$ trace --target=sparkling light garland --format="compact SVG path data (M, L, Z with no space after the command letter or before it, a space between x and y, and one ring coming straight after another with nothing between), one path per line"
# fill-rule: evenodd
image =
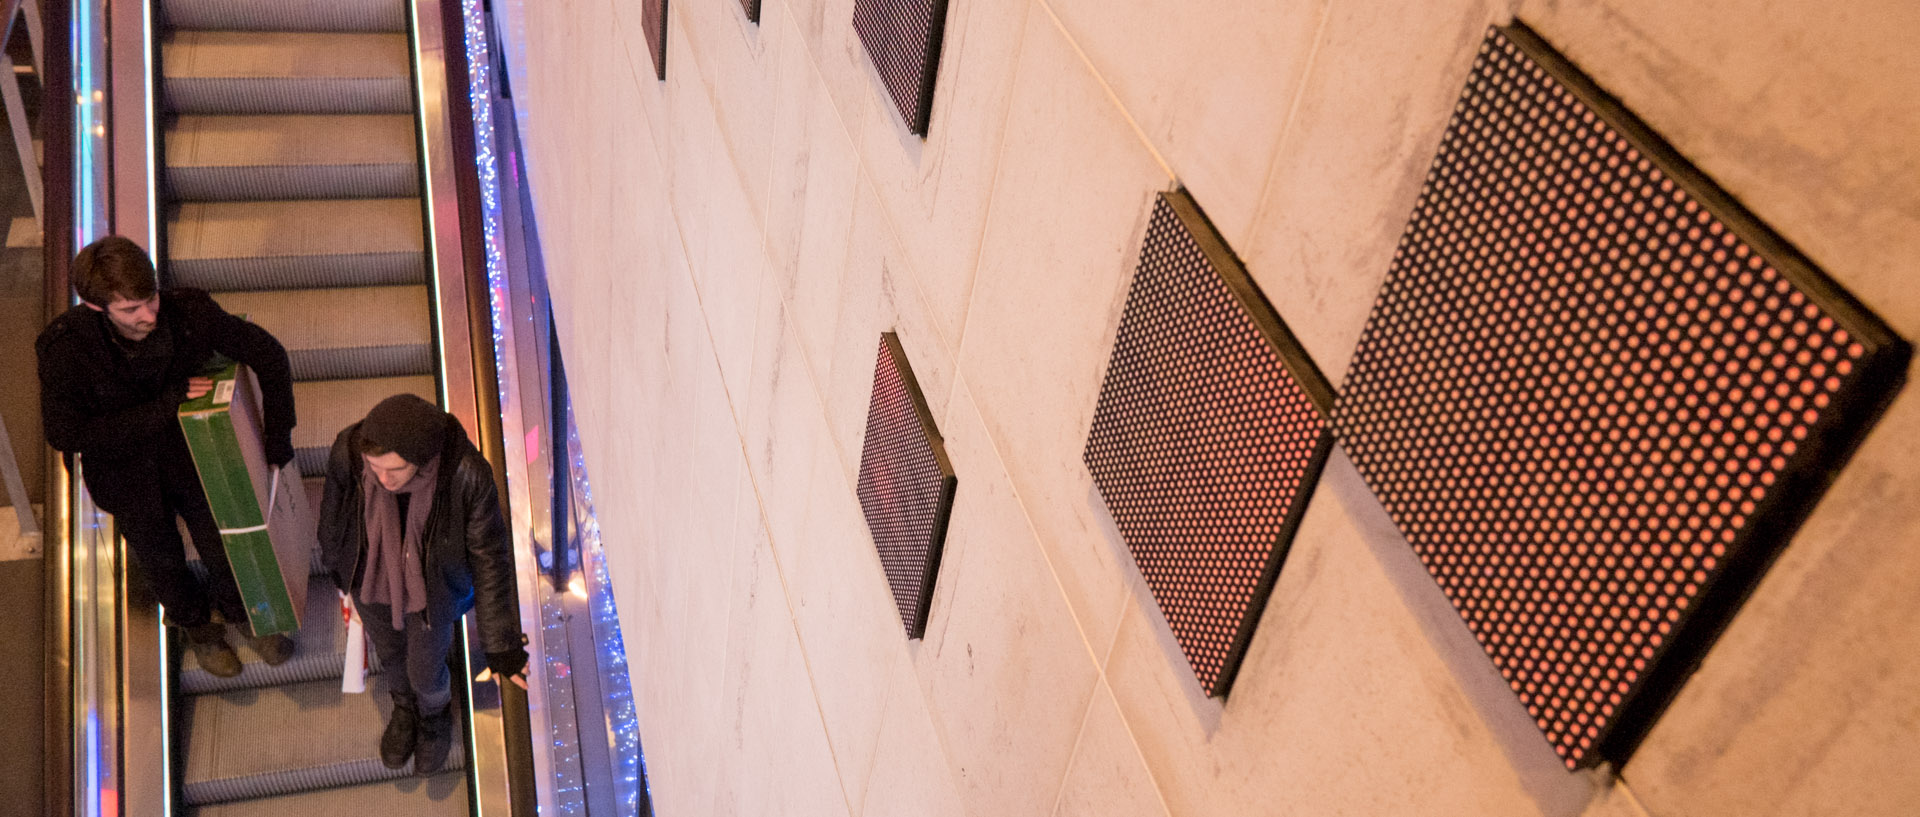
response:
M650 815L652 799L646 788L633 695L614 596L605 567L605 556L577 432L569 414L565 454L574 462L572 485L565 486L584 510L579 533L581 549L592 561L589 599L607 726L610 734L617 813L641 814L643 796ZM500 191L492 109L491 62L485 14L480 0L463 0L465 39L486 260L496 370L506 371L505 321L510 320L508 272L505 264L501 222ZM569 665L550 659L545 679L554 694L549 694L553 744L556 753L554 789L558 811L567 814L585 813L586 807ZM566 620L557 595L543 582L541 587L544 644L565 656ZM502 404L510 401L505 378L500 383Z

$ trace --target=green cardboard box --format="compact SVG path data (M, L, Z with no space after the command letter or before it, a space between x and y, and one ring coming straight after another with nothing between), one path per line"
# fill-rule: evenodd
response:
M298 630L316 538L316 527L297 466L290 463L276 476L266 463L261 436L260 399L251 371L234 362L207 374L215 383L210 393L180 405L179 420L224 543L255 636Z

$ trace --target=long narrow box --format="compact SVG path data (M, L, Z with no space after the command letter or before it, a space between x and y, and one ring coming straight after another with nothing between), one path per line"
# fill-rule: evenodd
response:
M210 393L180 405L179 419L216 522L255 636L298 630L317 531L296 466L288 464L277 479L265 460L258 392L251 372L236 362L208 375L215 383Z

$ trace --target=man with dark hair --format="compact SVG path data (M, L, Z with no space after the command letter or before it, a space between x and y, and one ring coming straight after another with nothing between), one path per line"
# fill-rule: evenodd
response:
M394 706L380 743L382 761L391 768L403 768L412 755L416 774L427 775L443 769L453 738L448 656L459 616L476 607L489 670L525 689L526 641L521 629L513 555L490 464L471 442L457 419L417 396L404 394L384 399L362 420L339 433L330 452L319 524L321 560L339 588L351 595L384 670Z
M75 258L70 276L82 302L53 320L36 341L45 437L56 450L81 457L83 478L97 506L113 515L133 560L147 578L171 622L184 628L200 666L222 678L240 674L242 667L220 624L211 617L215 606L228 623L240 625L248 620L220 536L177 419L178 404L206 393L212 383L201 374L217 352L254 370L263 396L265 454L270 465L281 467L293 458L291 435L295 417L289 358L283 347L266 331L221 309L206 292L184 288L158 290L152 261L141 247L124 237L110 236L86 246ZM282 663L293 654L293 641L282 634L250 639L251 645L269 665ZM205 589L190 571L175 516L184 520L208 574Z

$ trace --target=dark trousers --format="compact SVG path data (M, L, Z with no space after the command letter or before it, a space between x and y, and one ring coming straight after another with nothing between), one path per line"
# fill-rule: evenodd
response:
M420 613L409 614L404 617L404 630L395 630L392 625L390 606L362 601L356 595L354 602L364 625L366 635L377 653L396 707L411 707L425 716L445 711L451 700L450 674L448 660L454 634L457 629L451 621L430 624L426 616Z
M169 622L191 628L209 622L212 606L216 604L227 622L247 627L246 613L215 522L183 436L176 430L163 441L151 462L117 467L131 473L114 473L112 497L95 495L102 508L112 513L120 534L125 538L131 559L146 578L157 599L164 605ZM176 517L184 521L208 575L205 588L189 568ZM116 467L102 462L101 468Z

